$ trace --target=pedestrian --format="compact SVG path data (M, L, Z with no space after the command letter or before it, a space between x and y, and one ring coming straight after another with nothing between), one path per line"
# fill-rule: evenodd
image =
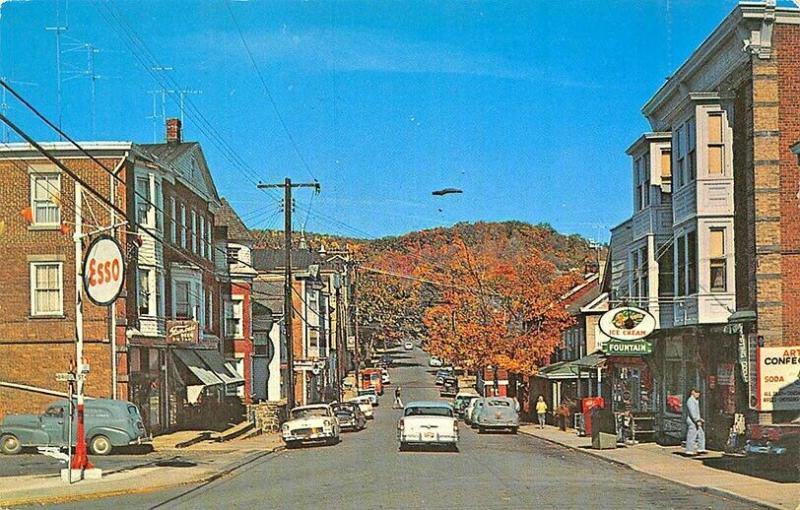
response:
M693 456L700 454L706 453L705 435L704 428L704 421L701 416L699 403L700 391L696 388L692 388L690 395L686 400L687 422L686 451L686 455Z
M393 404L393 408L401 409L403 408L403 404L401 398L401 387L399 386L395 388L395 399Z
M536 410L539 426L540 429L544 429L546 418L546 414L548 407L541 394L538 398L536 405Z

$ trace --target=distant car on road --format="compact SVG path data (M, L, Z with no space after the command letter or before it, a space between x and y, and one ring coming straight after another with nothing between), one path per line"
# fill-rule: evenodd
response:
M373 407L379 405L378 395L375 388L368 388L364 389L358 389L358 397L368 397Z
M410 341L405 341L403 346L405 350L413 350L414 346L412 342Z
M309 442L323 442L327 444L337 444L340 440L340 426L331 407L326 404L315 404L306 406L297 407L291 410L290 419L282 425L282 438L288 448Z
M473 420L477 426L479 433L482 433L489 429L507 429L516 435L519 425L518 402L512 398L506 397L491 397L483 399L483 404L479 409Z
M397 430L397 437L399 450L404 451L410 444L448 446L456 450L459 436L458 421L454 415L452 407L449 403L438 401L414 401L406 404L404 408L403 415L398 421Z
M431 356L428 363L430 367L442 367L443 363L441 359L436 356Z
M440 396L445 397L454 397L458 392L458 380L454 377L447 376L443 378L443 382L440 391Z
M385 385L389 385L391 384L391 380L387 369L386 368L382 368L381 373L382 384Z
M473 391L460 392L456 394L453 404L454 410L459 417L463 419L467 408L472 400L479 398L479 395Z
M339 423L341 430L346 430L359 431L365 429L367 419L365 415L362 411L358 403L352 402L344 402L332 406L335 415Z
M131 402L108 399L92 399L85 402L85 435L90 453L97 455L108 455L114 448L151 442L152 438L147 434L138 408ZM50 446L67 447L69 432L69 401L63 400L52 403L42 415L7 415L0 425L0 450L4 454L18 454L24 447L35 446ZM74 446L76 434L75 406L73 404L72 437Z
M349 402L357 404L367 419L373 419L374 415L372 400L369 396L362 396L347 400Z
M442 385L444 382L444 378L452 376L452 369L448 368L445 368L438 370L435 376L435 385Z
M477 414L485 402L485 398L480 397L471 401L469 406L467 409L467 413L465 417L465 423L469 424L473 428L477 428L475 421Z

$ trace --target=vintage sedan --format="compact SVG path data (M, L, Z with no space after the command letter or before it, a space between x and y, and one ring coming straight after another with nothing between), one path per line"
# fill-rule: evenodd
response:
M475 423L475 419L478 413L485 402L485 398L481 397L472 400L469 405L467 409L467 413L465 417L465 422L473 428L477 428L477 424Z
M359 396L361 397L356 397L347 401L348 402L357 404L367 419L374 419L374 412L371 398L368 396Z
M480 434L490 429L507 429L516 435L519 425L518 402L512 398L504 397L489 397L484 399L483 405L479 409L474 416L473 421L477 427Z
M361 410L359 404L352 402L345 402L340 404L336 404L332 406L336 417L339 423L341 430L358 431L363 430L366 426L367 418Z
M337 444L340 440L340 426L331 407L326 404L316 404L298 407L291 410L290 419L282 425L282 438L288 449L304 443L321 442L328 444Z
M465 415L467 408L473 399L479 398L479 395L473 391L461 391L455 395L453 406L454 410L459 417L463 419Z
M397 426L397 437L399 450L403 451L410 445L431 445L446 446L456 450L459 436L458 421L455 417L452 407L448 403L440 401L414 401L406 404L403 411L403 415L399 420Z
M148 443L153 439L146 432L139 410L133 403L121 400L101 399L92 399L85 402L85 436L90 453L97 455L108 455L114 448ZM15 454L20 452L23 447L51 446L66 447L70 436L69 425L69 402L64 400L52 403L42 415L10 415L5 417L0 425L0 450L4 454ZM73 405L72 442L74 446L76 434L75 404Z

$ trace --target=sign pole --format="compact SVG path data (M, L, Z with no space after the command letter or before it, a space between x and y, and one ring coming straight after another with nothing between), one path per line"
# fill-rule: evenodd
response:
M77 411L77 433L75 453L71 461L70 469L77 469L82 471L93 467L88 458L84 424L84 384L85 378L83 348L83 293L82 260L82 189L81 183L75 182L75 232L73 237L75 245L75 313L76 357Z

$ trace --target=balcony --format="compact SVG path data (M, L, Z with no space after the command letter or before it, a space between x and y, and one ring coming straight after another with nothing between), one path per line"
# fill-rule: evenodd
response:
M649 235L666 236L668 237L672 235L672 210L670 205L654 205L637 212L632 218L633 241Z

